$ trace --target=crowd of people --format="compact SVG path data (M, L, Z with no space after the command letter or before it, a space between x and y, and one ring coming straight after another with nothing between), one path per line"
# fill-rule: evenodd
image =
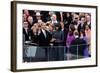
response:
M60 49L56 49L60 51L60 52L64 50L65 49L66 49L66 53L69 52L75 54L76 54L77 50L76 50L78 46L78 54L86 57L91 56L91 14L87 13L77 12L63 12L47 11L31 10L23 10L23 35L25 40L24 43L28 41L30 41L30 43L34 43L34 45L46 47L51 46L56 46L58 48L57 46L63 46L65 47L59 50ZM46 52L48 51L45 48Z

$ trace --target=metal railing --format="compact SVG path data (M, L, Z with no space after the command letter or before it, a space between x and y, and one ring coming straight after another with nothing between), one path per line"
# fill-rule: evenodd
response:
M23 62L32 62L36 61L34 62L43 61L58 61L71 60L75 59L84 58L84 54L83 54L85 49L86 51L87 49L86 53L87 51L87 55L88 53L89 46L91 45L87 44L82 44L70 45L70 47L68 48L65 46L38 46L35 44L31 44L33 43L29 44L25 44L23 48ZM82 55L78 54L80 53L80 48L81 50Z

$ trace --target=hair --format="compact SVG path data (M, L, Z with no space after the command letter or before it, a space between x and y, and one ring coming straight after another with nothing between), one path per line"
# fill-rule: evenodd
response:
M50 24L51 23L46 23L46 26L49 26Z
M90 29L92 28L88 25L86 25L85 24L85 28L86 30L86 26L88 26L89 30Z
M85 36L85 32L84 29L81 29L80 31L80 35L82 32L83 36Z
M83 17L85 20L85 16L81 16L80 19L80 21Z
M69 31L69 36L72 36L73 35L73 31Z
M76 29L74 32L74 35L78 35L79 37L79 33Z
M61 30L61 26L60 23L56 23L54 24L56 29L56 27L58 27L58 31Z
M70 27L71 31L73 31L74 33L75 29L75 28L73 24L70 24L69 29Z

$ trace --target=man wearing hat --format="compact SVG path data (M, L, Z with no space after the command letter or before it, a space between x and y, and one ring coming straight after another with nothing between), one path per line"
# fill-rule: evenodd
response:
M36 16L35 14L36 18L34 22L34 23L38 23L41 19L42 20L41 18L42 14L41 16L40 12L36 12Z

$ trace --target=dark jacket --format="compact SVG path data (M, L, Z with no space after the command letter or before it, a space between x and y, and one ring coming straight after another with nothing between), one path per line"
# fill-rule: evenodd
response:
M31 35L31 30L29 29L27 29L27 33L23 27L23 33L25 36L25 41L29 41L30 39L29 38Z
M71 45L70 50L71 53L77 55L77 51L78 53L79 56L83 56L84 54L84 50L87 46L86 41L82 39L78 38L76 38L76 39L72 41ZM78 52L77 50L78 48Z
M57 39L54 41L54 45L57 46L57 45L62 46L64 42L64 32L60 30L58 31L53 32L53 38Z
M52 35L49 33L51 32L49 32L46 30L45 29L46 33L46 39L42 31L41 32L38 36L38 40L39 46L49 46L50 42L51 38L52 40Z

